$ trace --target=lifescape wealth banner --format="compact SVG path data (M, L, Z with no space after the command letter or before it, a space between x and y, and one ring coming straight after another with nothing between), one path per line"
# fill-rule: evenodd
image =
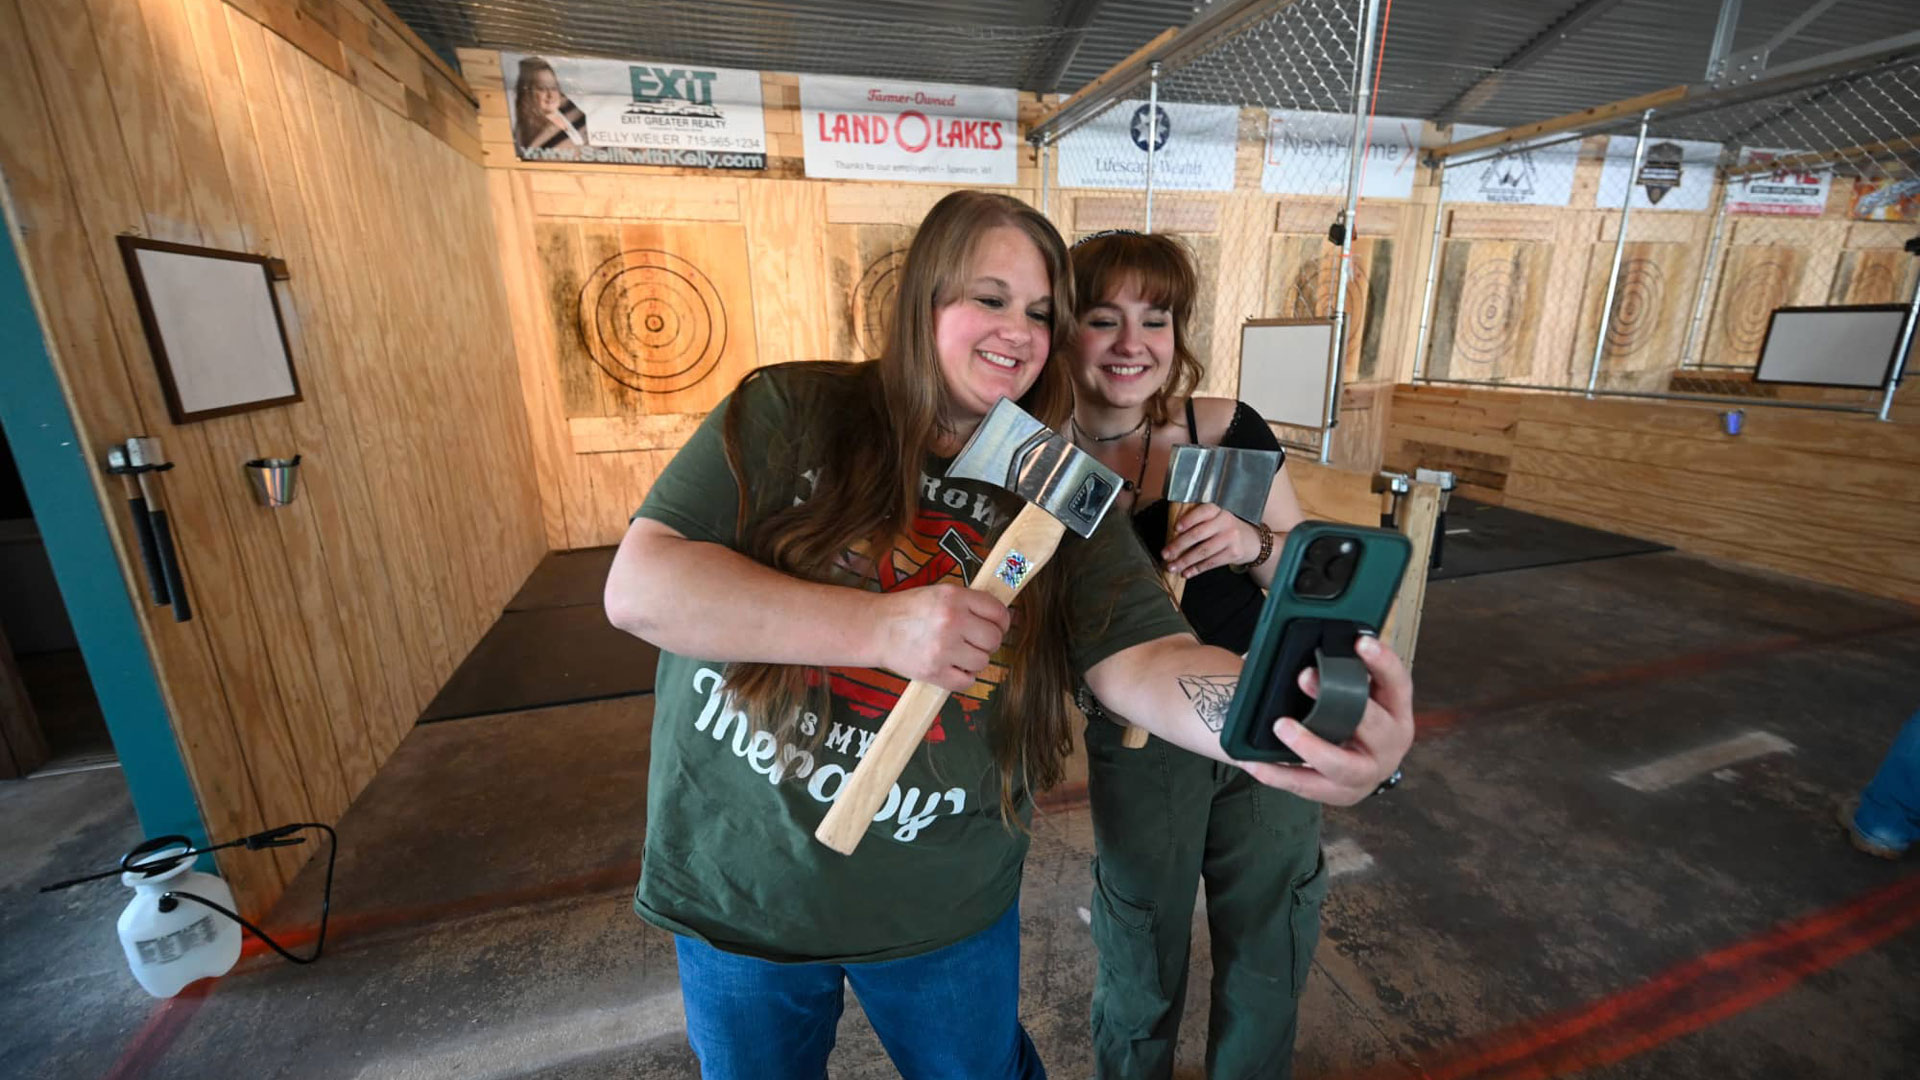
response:
M521 160L568 161L726 169L765 169L767 151L759 72L643 60L621 61L502 52L502 68L516 150Z
M829 77L802 74L800 80L805 174L814 178L1010 185L1017 182L1017 92L1012 89L930 83L908 80Z

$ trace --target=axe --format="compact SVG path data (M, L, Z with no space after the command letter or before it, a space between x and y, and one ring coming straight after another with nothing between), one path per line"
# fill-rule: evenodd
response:
M1027 503L1003 532L968 586L1009 605L1024 585L1048 563L1068 528L1084 538L1092 533L1123 486L1120 477L1004 397L982 421L947 471L948 479L972 479L1005 487ZM848 776L815 834L818 841L843 854L852 854L951 693L941 687L915 680L903 691L864 756Z
M1174 447L1169 458L1165 498L1168 503L1168 544L1176 537L1180 520L1190 505L1210 503L1249 523L1260 522L1271 486L1282 460L1278 451L1229 448L1188 444ZM1144 728L1128 724L1121 745L1135 750L1146 745L1148 733ZM1176 603L1183 597L1186 579L1169 571L1164 580Z

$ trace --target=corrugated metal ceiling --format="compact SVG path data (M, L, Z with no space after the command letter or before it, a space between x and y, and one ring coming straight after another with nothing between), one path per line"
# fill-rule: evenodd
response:
M433 47L483 46L569 54L637 57L769 70L889 76L1070 92L1105 71L1169 26L1185 25L1207 4L1178 0L699 0L387 0ZM1720 4L1703 0L1398 0L1392 6L1378 109L1384 114L1452 119L1506 127L1703 78ZM1841 0L1773 54L1775 64L1920 29L1920 4L1909 0ZM1814 0L1744 0L1735 51L1754 48L1802 15ZM1259 80L1225 79L1220 92L1260 105ZM1549 28L1575 26L1564 39L1540 41ZM1534 52L1520 70L1505 70L1531 46ZM1357 19L1361 0L1347 0Z

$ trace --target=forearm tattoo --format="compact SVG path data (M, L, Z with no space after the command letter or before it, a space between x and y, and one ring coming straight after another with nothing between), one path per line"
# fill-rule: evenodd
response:
M1239 680L1239 676L1179 676L1178 684L1199 717L1209 730L1217 733L1222 730Z

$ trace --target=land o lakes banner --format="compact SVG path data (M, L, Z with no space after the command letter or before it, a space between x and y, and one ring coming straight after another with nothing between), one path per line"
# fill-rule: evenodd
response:
M765 169L766 143L759 72L695 65L540 56L503 51L501 58L516 149L520 159L736 169Z
M802 74L800 80L805 174L814 178L1011 185L1017 182L1017 91L1008 89L884 79L846 78Z
M1229 191L1234 189L1239 110L1234 106L1159 103L1158 125L1150 124L1148 101L1121 101L1098 117L1063 137L1058 144L1060 187L1145 189L1150 131L1155 139L1153 178L1154 190Z

